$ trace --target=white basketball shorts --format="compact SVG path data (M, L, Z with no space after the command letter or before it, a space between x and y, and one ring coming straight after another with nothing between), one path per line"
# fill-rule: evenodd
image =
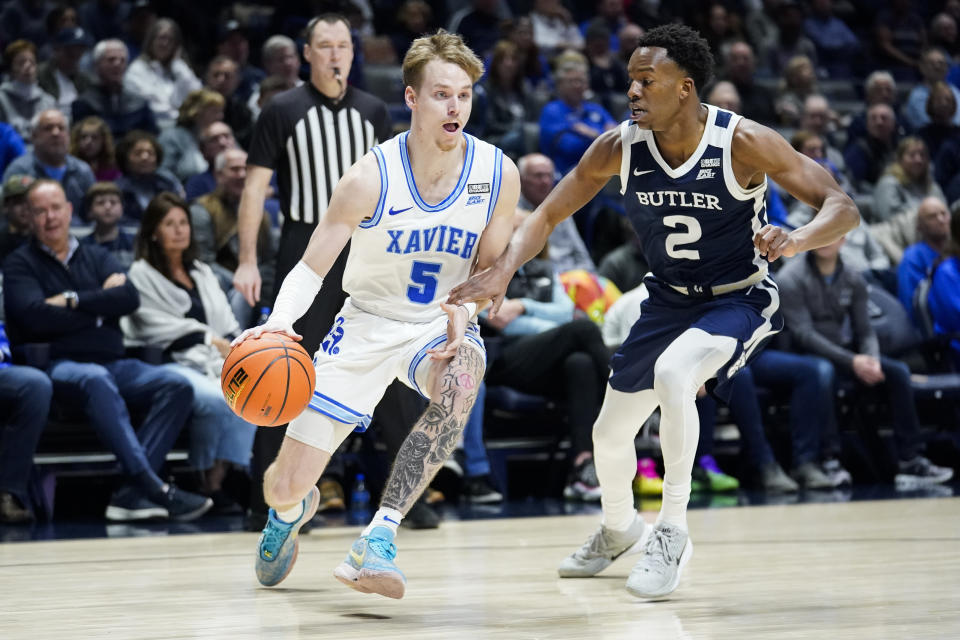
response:
M360 310L348 299L314 357L316 376L315 390L307 411L316 411L339 423L355 426L355 431L364 431L370 424L373 412L389 384L396 378L429 400L428 379L431 361L427 351L445 343L448 319L445 314L427 323L413 323L389 319ZM314 421L296 420L289 425L286 435L309 444L316 441L312 434L299 432L310 428ZM474 348L485 358L485 349L476 324L471 322L466 329L464 344Z

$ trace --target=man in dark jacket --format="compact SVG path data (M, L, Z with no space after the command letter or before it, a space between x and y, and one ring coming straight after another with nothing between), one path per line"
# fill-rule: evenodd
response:
M158 474L190 412L193 393L189 382L164 368L125 358L119 318L137 309L140 297L114 258L103 248L81 244L68 233L72 209L61 186L53 180L39 179L28 188L27 196L35 237L11 254L4 263L4 297L8 335L14 347L28 343L49 343L50 359L47 372L54 384L54 397L82 406L92 427L116 456L125 475L125 484L112 496L105 515L111 520L132 520L157 517L188 520L201 516L212 506L212 500L179 489L162 481ZM142 425L135 433L127 411L126 402L148 410Z
M72 122L78 122L89 116L98 116L105 120L115 139L118 140L131 130L138 129L157 134L158 130L155 118L145 98L126 89L122 83L128 64L128 53L126 45L120 40L111 39L99 42L94 48L93 55L96 82L80 94L72 106Z
M952 469L937 467L921 454L923 449L910 378L910 370L903 362L880 355L878 338L870 323L867 307L868 296L866 282L858 272L844 268L839 256L843 239L795 259L781 270L778 277L786 325L795 344L801 351L820 356L830 361L840 376L852 377L860 386L871 387L883 383L891 407L897 452L900 460L895 483L900 487L909 488L947 481L953 476ZM837 433L826 434L826 447L839 448Z

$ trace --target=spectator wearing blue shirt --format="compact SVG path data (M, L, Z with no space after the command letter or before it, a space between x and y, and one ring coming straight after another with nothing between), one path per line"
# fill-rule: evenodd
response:
M15 129L5 122L0 122L0 175L4 174L6 169L13 160L25 153L25 146L22 137L17 133Z
M944 202L939 197L926 197L920 204L917 211L917 230L919 238L918 242L906 248L898 269L898 296L911 318L916 322L913 303L914 293L921 280L927 276L934 263L945 253L950 241L950 214Z
M582 55L571 56L559 64L555 77L557 99L545 105L540 116L540 151L553 160L559 173L565 174L576 164L593 141L602 133L617 126L616 121L601 105L584 100L588 85L588 66Z
M929 308L934 324L934 330L938 333L960 334L960 255L957 250L960 246L960 208L954 208L950 223L950 228L954 250L934 271L928 299ZM951 344L955 369L960 371L960 340L953 340Z
M911 90L903 110L903 115L906 125L913 131L917 131L931 122L931 118L927 111L927 102L932 87L938 82L945 82L949 69L948 59L945 53L939 48L930 48L924 51L920 65L920 70L924 80ZM947 84L955 95L955 109L951 122L955 125L960 125L960 109L956 105L960 105L960 90L951 84Z
M55 109L48 109L38 114L34 121L32 139L34 147L32 152L24 154L12 162L7 168L4 174L4 179L14 175L27 175L37 178L48 178L59 182L63 187L74 211L73 224L81 224L84 198L86 192L95 181L93 172L87 163L67 153L69 142L69 131L66 119L62 113Z

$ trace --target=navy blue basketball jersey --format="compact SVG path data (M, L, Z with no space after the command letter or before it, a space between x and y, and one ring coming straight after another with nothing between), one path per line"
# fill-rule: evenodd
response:
M691 287L707 287L735 283L767 272L767 263L753 244L753 237L767 222L765 203L766 182L745 191L738 183L732 170L731 153L733 133L742 116L706 104L708 111L706 126L698 148L683 164L675 169L669 166L660 154L652 131L642 129L628 121L621 124L622 157L620 177L626 212L640 240L644 256L655 276L668 284Z

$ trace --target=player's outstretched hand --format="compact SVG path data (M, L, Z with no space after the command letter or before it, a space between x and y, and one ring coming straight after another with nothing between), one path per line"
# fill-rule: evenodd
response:
M241 293L248 304L252 307L256 305L260 297L262 280L259 270L256 264L240 263L235 271L233 281L234 288Z
M768 262L772 262L781 257L791 257L797 254L798 247L796 242L785 229L775 225L767 224L756 233L754 237L754 244L763 256L767 258Z
M464 339L466 327L469 320L469 310L465 306L458 304L442 303L441 306L448 316L447 339L445 343L427 351L432 360L442 360L453 357L457 352Z
M286 335L296 341L300 341L303 337L296 333L291 324L277 320L270 316L265 323L245 330L236 338L232 342L230 347L235 347L244 341L250 339L256 339L265 333L278 333Z
M505 274L495 266L485 271L474 275L465 282L454 287L448 296L447 303L452 304L462 304L468 302L484 303L489 300L493 301L489 313L490 317L496 315L502 305L507 287L513 274Z

